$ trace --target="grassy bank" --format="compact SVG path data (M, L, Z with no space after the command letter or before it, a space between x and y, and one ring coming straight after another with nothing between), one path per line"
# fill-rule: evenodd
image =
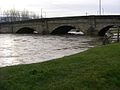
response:
M0 68L0 90L120 90L120 43L116 44L108 45L105 46L97 47L81 53L75 55L64 57L63 58L45 62L36 64L24 65L13 66L11 67Z

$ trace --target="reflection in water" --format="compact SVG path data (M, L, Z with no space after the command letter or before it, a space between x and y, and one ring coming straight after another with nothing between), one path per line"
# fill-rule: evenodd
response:
M89 43L88 42L93 40L93 38L81 36L49 36L43 35L45 36L35 35L20 35L4 34L0 34L0 67L8 66L12 65L21 64L27 64L32 63L41 62L52 59L62 57L68 55L69 55L80 52L86 50L90 47L93 47L93 45L89 45Z

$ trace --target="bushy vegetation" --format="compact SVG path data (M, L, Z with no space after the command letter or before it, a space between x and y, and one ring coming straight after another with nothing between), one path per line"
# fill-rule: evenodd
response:
M20 65L8 67L0 68L0 90L120 90L120 43L116 44L113 44L109 45L101 46L87 50L87 51L73 55L64 57L59 59L54 60L41 63L32 64L26 65Z

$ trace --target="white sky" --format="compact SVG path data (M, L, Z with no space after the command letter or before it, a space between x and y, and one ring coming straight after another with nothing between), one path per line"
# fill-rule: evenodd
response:
M89 15L97 15L98 13L99 7L98 9L98 4L99 0L0 0L0 12L4 11L5 10L13 9L14 7L17 10L22 10L27 9L25 10L33 11L39 14L41 14L41 9L42 7L43 15L44 17L45 13L46 11L46 16L49 17L55 17L60 16L58 17L65 16L73 16L86 15L86 11L88 14ZM120 0L101 0L102 2L102 6L104 14L115 14L120 15Z

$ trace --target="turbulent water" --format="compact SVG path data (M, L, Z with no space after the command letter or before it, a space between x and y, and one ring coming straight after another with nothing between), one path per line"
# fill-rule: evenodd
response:
M95 46L90 42L92 42L96 39L90 37L69 35L58 36L46 35L38 35L32 34L28 35L22 34L18 35L20 34L0 34L0 67L15 65L20 64L27 64L31 63L42 62L44 61L53 59L62 57L68 55L69 55L83 51L88 49L89 48Z

